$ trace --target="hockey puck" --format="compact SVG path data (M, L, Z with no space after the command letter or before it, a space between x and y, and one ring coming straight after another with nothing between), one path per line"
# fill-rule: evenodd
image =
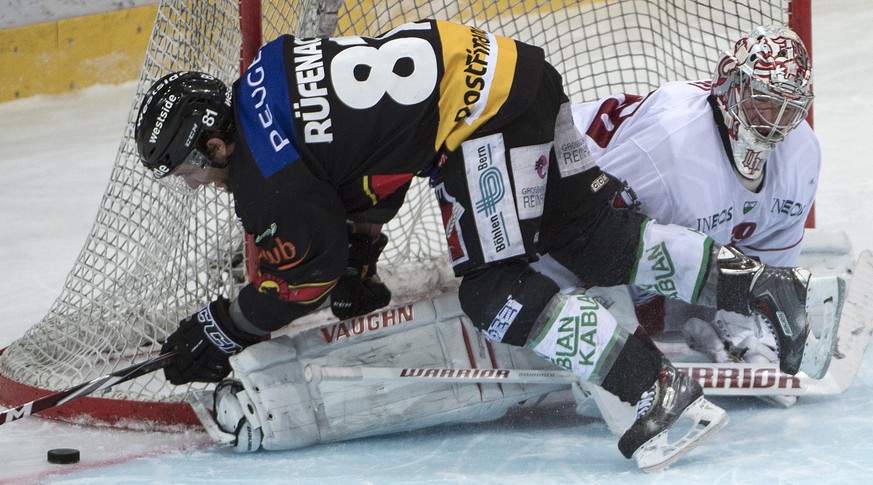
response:
M64 448L50 449L47 454L48 463L59 464L71 464L79 462L80 458L80 453L78 449Z

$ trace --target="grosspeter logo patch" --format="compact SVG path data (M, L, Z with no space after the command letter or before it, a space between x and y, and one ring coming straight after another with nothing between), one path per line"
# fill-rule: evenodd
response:
M515 182L515 202L520 220L524 220L536 218L542 216L546 192L548 166L552 143L521 147L510 149L510 159L513 178Z

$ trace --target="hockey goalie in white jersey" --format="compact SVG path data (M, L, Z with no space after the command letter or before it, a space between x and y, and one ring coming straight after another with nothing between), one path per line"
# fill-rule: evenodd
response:
M805 223L815 197L820 167L820 146L806 119L812 99L810 57L797 35L787 27L761 27L744 36L718 63L712 80L669 82L647 95L617 94L596 102L573 105L574 124L584 133L593 157L605 171L628 183L619 203L635 208L662 223L677 224L703 232L721 245L730 245L770 266L795 266L801 250ZM684 331L692 347L709 355L715 361L773 362L776 358L774 337L760 317L744 317L734 313L700 308L644 293L636 295L637 311L641 323L654 336L662 331ZM796 397L776 400L782 405L792 405Z
M816 136L805 120L812 98L808 55L799 40L788 28L755 30L738 42L733 53L725 56L718 64L715 80L670 82L645 96L626 94L611 96L598 102L573 105L574 122L585 135L593 156L608 173L627 181L632 191L625 194L627 203L638 205L640 210L659 222L679 224L705 233L721 244L730 244L770 265L792 266L800 252L805 220L815 198L820 166L820 148Z

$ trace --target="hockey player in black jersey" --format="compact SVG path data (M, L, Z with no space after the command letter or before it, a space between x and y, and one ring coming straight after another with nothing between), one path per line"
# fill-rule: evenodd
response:
M136 127L137 147L145 165L157 178L186 192L209 182L233 192L237 214L259 249L258 272L233 301L219 299L180 323L163 348L179 350L180 356L165 372L170 382L219 381L230 372L229 357L260 341L263 336L320 307L349 265L347 219L375 210L390 219L412 176L429 177L442 210L452 266L462 281L458 294L465 314L492 340L525 347L639 408L636 421L620 439L619 450L648 471L669 465L727 422L723 411L704 400L699 384L677 371L641 330L624 328L595 300L582 294L563 295L550 279L532 270L528 264L538 252L547 252L588 283L605 286L632 283L670 297L748 314L756 310L779 316L785 333L780 352L785 371L796 373L808 330L804 307L808 275L799 270L764 267L692 230L657 224L642 215L612 209L615 182L592 162L573 123L560 76L538 48L471 27L442 21L424 21L402 25L376 38L352 37L308 40L285 35L265 45L249 68L230 88L205 73L174 72L156 82L143 99ZM681 441L665 444L666 430L681 417L696 423ZM362 206L354 193L365 183L371 206Z

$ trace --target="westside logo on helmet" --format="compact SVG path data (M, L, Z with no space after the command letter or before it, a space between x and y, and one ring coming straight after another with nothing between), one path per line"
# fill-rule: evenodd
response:
M162 105L154 126L153 126L149 140L149 142L153 144L157 142L157 139L168 117L170 111L178 99L177 95L170 94Z

